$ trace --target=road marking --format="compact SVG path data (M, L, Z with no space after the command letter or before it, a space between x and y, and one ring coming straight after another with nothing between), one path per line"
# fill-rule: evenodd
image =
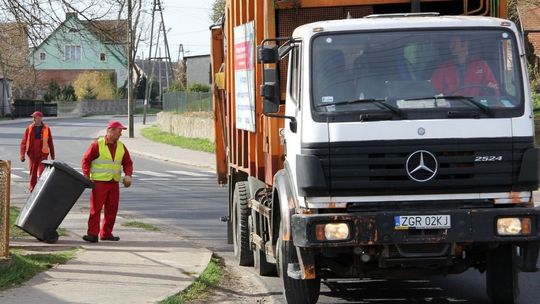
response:
M181 175L185 175L197 177L210 177L206 174L203 174L194 172L184 171L166 171L168 172Z
M156 181L175 181L195 182L199 181L201 182L205 182L213 180L214 176L213 172L201 173L180 170L176 170L166 171L168 173L163 173L159 172L143 170L144 171L137 171L137 174L132 174L132 177L136 178L140 181L149 181L147 182ZM19 175L11 173L11 179L15 180L21 180L26 178ZM11 168L20 172L25 173L29 175L29 171L22 168ZM75 170L82 174L82 168L76 167L71 167ZM187 191L190 190L186 188L184 189L178 189ZM149 177L142 177L144 176L151 176Z
M150 171L137 171L137 173L142 174L143 174L156 177L174 177L174 176L169 174L156 172Z

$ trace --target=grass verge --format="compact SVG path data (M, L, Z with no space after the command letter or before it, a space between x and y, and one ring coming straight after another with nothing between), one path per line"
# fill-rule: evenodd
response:
M185 290L176 295L167 298L159 303L162 304L181 304L198 299L204 299L208 295L209 289L218 285L223 275L223 269L224 265L222 259L214 255L206 268L196 280Z
M159 231L159 228L151 224L149 224L137 221L129 221L121 225L123 226L139 228L150 231Z
M45 253L27 254L24 250L12 249L10 252L10 259L6 260L0 262L0 289L7 288L21 283L33 277L38 273L49 269L56 265L65 263L74 257L78 249L54 253Z
M160 130L159 127L154 125L155 126L148 127L141 130L142 135L146 138L153 141L167 144L187 149L212 153L215 152L215 145L210 141L206 139L196 138L189 138L181 136L174 135Z
M154 108L150 108L148 105L147 110L147 115L154 115L162 111L161 109ZM134 110L134 114L138 114L136 115L142 114L140 115L144 114L144 108L137 108Z
M75 256L77 249L66 251L51 253L34 253L30 254L26 251L18 249L10 249L10 258L5 260L0 260L0 289L4 289L21 283L31 278L40 272L51 268L59 264L64 264ZM20 212L18 208L14 207L10 207L10 236L26 236L28 234L15 226L15 222ZM65 228L62 232L65 233Z

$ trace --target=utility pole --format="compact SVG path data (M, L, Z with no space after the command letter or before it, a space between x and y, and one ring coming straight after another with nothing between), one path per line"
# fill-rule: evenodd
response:
M133 58L132 54L133 52L133 43L132 20L132 0L127 0L128 16L128 38L127 36L128 42L127 48L128 58L128 78L127 87L128 109L128 118L129 138L134 138L134 105L132 88Z
M144 108L143 115L143 125L147 124L146 123L146 120L147 108L151 94L151 79L153 72L153 63L152 66L152 70L151 75L146 76L145 97L143 108ZM152 56L153 33L154 31L154 20L156 5L156 0L154 0L153 4L152 13L151 29L150 33L149 54L149 61ZM143 56L143 60L144 62L144 58Z
M150 41L149 60L152 60L152 50L155 12L158 11L160 12L161 22L158 32L159 33L163 32L163 37L165 48L166 55L165 57L168 62L167 68L171 68L170 75L174 80L174 73L172 69L170 53L167 38L167 32L165 28L164 22L163 13L160 0L153 0L152 15L152 19ZM150 97L151 97L151 79L153 75L153 70L154 64L152 64L152 71L151 75L146 77L147 80L145 90L145 96L143 116L143 124L146 124L147 109ZM156 55L153 57L157 57L157 50L159 47L159 34L156 49ZM161 75L161 63L159 66L159 74ZM169 83L169 79L167 79L167 83ZM160 88L160 90L160 96L162 93ZM161 76L160 77L160 85L161 83ZM161 55L158 56L161 57Z

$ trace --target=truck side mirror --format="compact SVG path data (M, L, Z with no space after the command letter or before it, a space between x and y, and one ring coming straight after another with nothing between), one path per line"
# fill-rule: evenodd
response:
M277 69L273 68L266 68L263 70L264 76L263 74L264 83L260 87L260 94L263 99L263 108L262 110L264 114L272 113L276 113L279 111L280 99L280 95L279 80L278 76Z
M279 56L278 47L277 45L269 46L265 45L261 45L257 47L258 55L257 57L258 63L277 63L279 60Z
M279 106L280 102L279 97L279 87L274 83L268 83L268 82L260 86L261 95L263 98L263 113L277 113L279 110Z

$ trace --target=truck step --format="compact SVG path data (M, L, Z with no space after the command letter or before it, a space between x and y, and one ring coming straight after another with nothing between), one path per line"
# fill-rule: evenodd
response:
M302 275L301 274L301 270L299 264L300 263L289 263L287 269L287 274L290 278L297 279L301 279Z

